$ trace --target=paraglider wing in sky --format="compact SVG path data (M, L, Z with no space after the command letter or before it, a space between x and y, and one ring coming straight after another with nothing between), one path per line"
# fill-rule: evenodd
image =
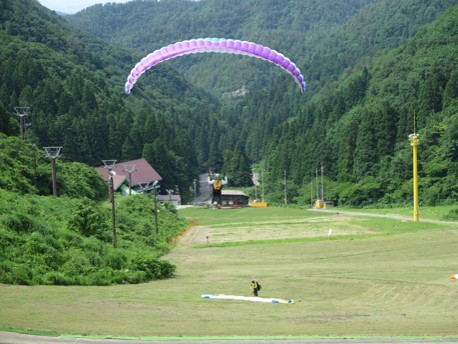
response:
M196 53L210 52L239 54L259 58L273 63L286 71L293 76L300 87L303 93L306 89L306 83L298 67L289 59L280 53L267 47L255 43L244 41L228 39L212 38L194 39L175 43L161 48L151 53L138 62L131 72L127 79L125 86L125 92L129 94L136 81L145 71L162 62L180 56Z

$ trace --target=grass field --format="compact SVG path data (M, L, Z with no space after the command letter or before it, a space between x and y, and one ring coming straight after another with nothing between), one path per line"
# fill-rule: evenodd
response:
M100 335L127 337L193 337L276 336L280 337L329 336L405 336L458 337L457 303L458 297L458 282L449 280L451 273L458 273L458 229L456 224L415 222L396 219L340 215L295 209L270 208L223 210L192 208L180 209L180 214L195 222L196 226L183 235L176 247L166 258L177 265L177 276L173 279L137 285L122 285L103 287L0 286L0 328L95 336ZM259 296L294 299L294 304L277 304L239 301L202 299L200 294L219 293L250 296L250 280L258 279L263 286Z
M420 220L422 219L441 220L453 209L458 208L455 206L419 206L419 216ZM400 216L413 217L413 209L412 205L407 207L384 208L374 209L369 208L355 209L346 209L344 208L340 210L343 210L372 213L387 215L395 214Z

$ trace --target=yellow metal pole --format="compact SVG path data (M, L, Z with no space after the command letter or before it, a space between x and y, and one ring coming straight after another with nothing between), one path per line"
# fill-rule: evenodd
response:
M418 189L418 162L417 158L418 146L420 144L419 135L415 133L410 135L409 136L409 140L410 140L413 152L413 197L414 217L414 221L418 221L419 219L419 212Z

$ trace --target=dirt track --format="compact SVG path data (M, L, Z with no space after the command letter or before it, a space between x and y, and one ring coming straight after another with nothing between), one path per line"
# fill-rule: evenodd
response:
M179 240L180 245L188 246L195 245L205 244L208 243L209 238L208 237L209 233L209 229L207 227L201 226L195 226L190 228L181 236Z

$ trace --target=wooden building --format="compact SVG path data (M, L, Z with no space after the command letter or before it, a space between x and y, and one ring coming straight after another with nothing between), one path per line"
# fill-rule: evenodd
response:
M152 190L154 187L153 183L162 180L162 178L150 164L144 159L135 160L117 163L112 170L117 174L114 177L114 190L122 192L124 195L129 194L129 183L131 188L131 193L139 193ZM101 175L104 180L108 181L109 179L108 169L104 167L97 167L96 170Z
M242 192L237 190L222 190L222 207L233 207L231 208L245 207L249 205L249 197Z

